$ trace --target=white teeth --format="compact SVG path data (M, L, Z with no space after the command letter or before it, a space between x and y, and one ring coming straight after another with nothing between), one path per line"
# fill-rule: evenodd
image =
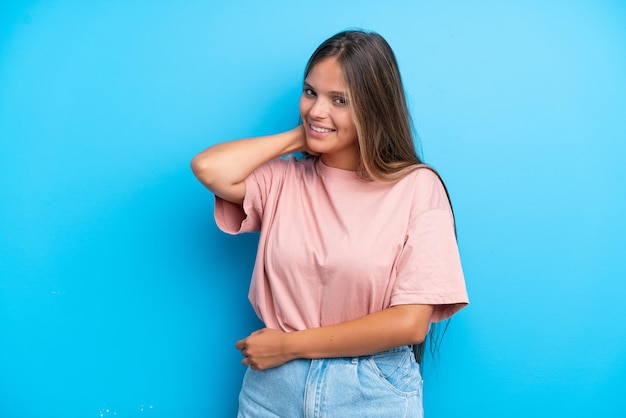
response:
M326 133L331 132L334 130L318 127L311 125L311 129L316 132L321 133Z

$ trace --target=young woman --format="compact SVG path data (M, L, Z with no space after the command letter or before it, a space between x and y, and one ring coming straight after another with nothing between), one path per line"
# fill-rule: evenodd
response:
M193 159L192 168L198 179L215 194L215 219L220 229L231 234L260 230L259 246L248 298L266 327L237 342L247 369L239 399L239 417L423 417L420 372L410 347L424 342L431 322L446 320L468 302L455 236L454 220L447 193L437 174L422 164L415 150L406 100L395 56L387 42L375 32L347 31L335 35L318 47L306 66L300 104L301 126L275 135L226 142L208 148ZM287 154L306 152L310 158L297 159Z

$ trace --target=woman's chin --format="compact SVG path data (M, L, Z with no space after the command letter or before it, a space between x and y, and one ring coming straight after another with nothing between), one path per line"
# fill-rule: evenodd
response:
M323 152L323 147L318 146L320 145L318 140L311 140L308 136L307 139L307 152L312 155L316 155L317 156L322 154Z

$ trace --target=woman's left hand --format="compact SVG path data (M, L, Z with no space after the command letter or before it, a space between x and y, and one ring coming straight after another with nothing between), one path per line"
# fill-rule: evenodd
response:
M250 367L255 370L263 370L279 366L292 359L288 354L286 344L286 338L288 334L280 330L267 328L263 328L252 333L247 337L236 342L236 348L241 351L243 357L242 364Z

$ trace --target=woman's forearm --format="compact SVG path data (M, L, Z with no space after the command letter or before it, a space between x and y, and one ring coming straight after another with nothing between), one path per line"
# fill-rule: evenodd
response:
M406 345L419 344L423 341L428 331L432 309L430 305L398 305L358 319L330 326L309 329L288 334L289 341L288 346L293 358L318 358L356 356L371 354L395 347Z
M265 328L254 332L246 338L236 343L236 348L242 351L244 357L243 364L260 370L278 366L288 361L300 358L310 359L336 357L349 357L371 354L404 345L418 344L423 341L428 331L433 308L429 305L398 305L376 313L370 314L358 319L338 324L288 333L278 330Z
M221 143L208 148L194 157L191 163L192 170L198 179L215 194L234 203L241 203L245 194L245 179L257 168L262 164L274 158L293 152L301 151L305 148L304 129L300 126L289 131L273 135L243 139Z

